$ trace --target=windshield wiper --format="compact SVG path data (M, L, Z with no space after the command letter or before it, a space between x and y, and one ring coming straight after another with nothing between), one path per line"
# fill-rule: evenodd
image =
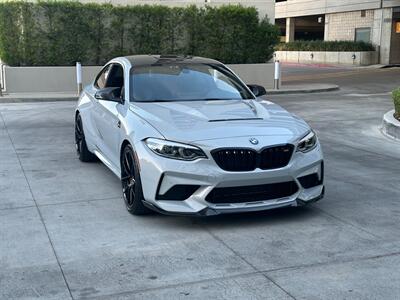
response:
M175 100L159 99L153 99L151 100L134 100L134 102L145 103L161 102L171 102Z
M225 100L242 100L242 99L226 98L206 98L204 99L200 99L198 100L207 101L213 101L222 100L220 101Z

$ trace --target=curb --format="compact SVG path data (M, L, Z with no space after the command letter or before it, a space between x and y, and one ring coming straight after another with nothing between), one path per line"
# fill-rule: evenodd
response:
M395 140L400 141L400 121L394 118L394 114L395 110L391 110L383 116L383 122L382 120L381 130L384 135L390 138Z
M336 91L340 89L341 88L337 85L332 85L328 87L314 88L307 89L301 88L296 89L296 88L291 89L273 90L267 90L267 95L275 95L294 94L301 94L314 93L327 92Z
M18 98L0 97L0 104L5 103L20 103L39 102L58 102L63 101L61 102L70 101L76 101L78 100L78 96L76 97L51 97L45 98L47 97L41 98Z

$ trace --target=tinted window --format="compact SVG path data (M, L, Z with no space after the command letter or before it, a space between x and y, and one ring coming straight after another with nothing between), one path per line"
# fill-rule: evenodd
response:
M357 28L355 34L355 41L360 42L364 42L368 43L370 42L371 32L371 28Z
M99 74L96 80L95 85L97 88L101 89L106 87L107 78L108 78L110 70L112 65L111 64L103 68L103 69Z
M225 100L254 99L247 89L230 71L219 65L172 63L132 68L130 77L131 95L132 101L144 102L149 101L178 101L201 100Z
M111 65L113 66L112 67L108 74L107 78L106 79L106 83L105 87L117 87L122 88L124 84L124 79L123 70L122 66L116 63Z

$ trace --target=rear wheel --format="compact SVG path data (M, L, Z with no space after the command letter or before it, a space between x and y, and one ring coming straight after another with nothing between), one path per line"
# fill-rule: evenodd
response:
M121 180L122 184L123 196L127 210L134 215L142 215L147 214L151 212L143 203L143 199L144 199L139 171L138 164L135 158L134 151L131 145L127 144L122 152L121 161Z
M88 150L83 129L82 120L80 115L79 113L76 117L75 124L75 141L77 154L79 158L82 162L90 162L97 161L97 157L92 153Z

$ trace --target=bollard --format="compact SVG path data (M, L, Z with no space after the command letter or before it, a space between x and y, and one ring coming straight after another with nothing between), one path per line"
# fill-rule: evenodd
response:
M281 69L280 63L278 59L276 62L275 60L275 66L274 83L274 88L275 90L279 90L280 88Z
M76 62L76 75L78 90L78 95L80 95L82 91L83 88L82 83L82 67L80 62Z
M3 65L0 60L0 97L4 96L3 95L2 90L3 88L2 84L4 76L3 69Z

